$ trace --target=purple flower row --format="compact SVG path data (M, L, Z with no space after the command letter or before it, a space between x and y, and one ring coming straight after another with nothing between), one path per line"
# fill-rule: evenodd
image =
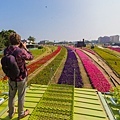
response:
M71 49L67 47L66 47L68 55L67 54L67 58L62 72L60 77L58 81L58 84L63 84L74 85L74 77L75 79L75 87L82 87L83 85L82 78L81 77L79 68L77 59L75 54L72 49ZM75 69L75 73L74 71Z

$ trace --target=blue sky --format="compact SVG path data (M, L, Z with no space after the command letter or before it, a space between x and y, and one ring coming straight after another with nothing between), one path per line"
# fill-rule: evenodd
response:
M4 30L8 30L10 29L14 30L19 34L21 35L22 39L26 39L30 36L34 37L36 38L36 42L38 42L45 39L53 41L69 41L82 40L83 38L86 40L91 40L98 39L98 37L103 36L119 35L120 33L120 0L1 0L0 3L0 31Z

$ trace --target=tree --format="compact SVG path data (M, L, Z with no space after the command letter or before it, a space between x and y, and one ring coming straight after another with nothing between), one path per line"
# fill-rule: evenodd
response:
M0 52L4 47L4 42L2 38L2 35L0 35Z
M17 33L13 30L2 30L0 33L0 37L1 35L0 40L0 47L7 46L11 45L10 44L9 40L8 39L10 34L13 33Z
M30 43L35 43L35 38L31 36L30 35L28 39Z

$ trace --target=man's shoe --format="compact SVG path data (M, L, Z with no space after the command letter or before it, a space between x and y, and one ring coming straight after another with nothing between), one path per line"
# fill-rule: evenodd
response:
M11 120L15 114L16 110L15 108L14 111L12 115L8 115ZM9 113L9 109L7 112Z
M19 117L18 116L18 120L23 118L27 116L27 114L28 116L30 112L27 108L24 112L24 114Z

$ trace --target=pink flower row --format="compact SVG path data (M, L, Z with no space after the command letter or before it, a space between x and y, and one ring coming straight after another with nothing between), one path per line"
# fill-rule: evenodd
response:
M78 49L76 49L76 52L81 60L83 64L88 75L90 79L90 81L93 87L99 91L102 92L108 92L110 90L111 86L110 84L103 74L98 68L87 55L80 50Z
M120 52L120 47L116 48L112 47L107 47L110 49L115 51Z

